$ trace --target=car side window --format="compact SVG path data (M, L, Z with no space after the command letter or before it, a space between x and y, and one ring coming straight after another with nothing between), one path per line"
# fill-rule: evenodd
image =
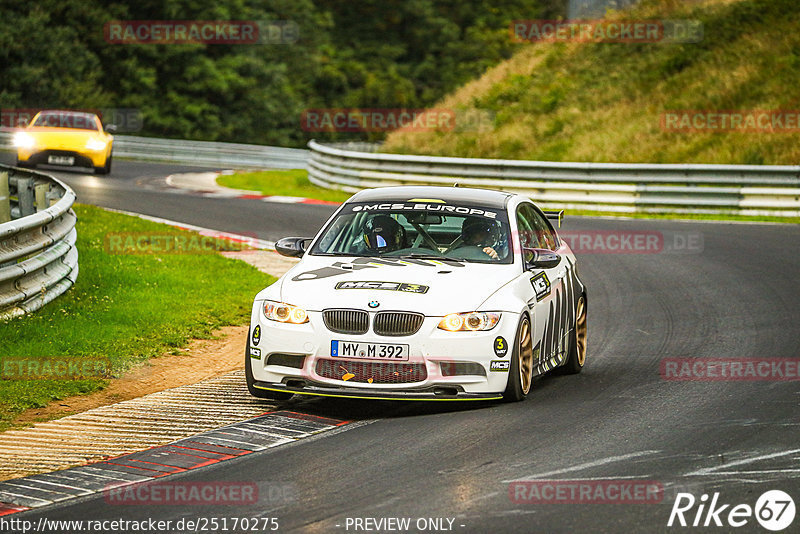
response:
M533 225L539 238L539 241L543 248L550 250L556 250L558 247L558 243L551 226L545 217L536 209L528 205L525 206L532 212L533 221Z
M517 209L517 224L521 249L528 248L541 248L539 238L534 224L533 217L534 210L528 205L522 204Z

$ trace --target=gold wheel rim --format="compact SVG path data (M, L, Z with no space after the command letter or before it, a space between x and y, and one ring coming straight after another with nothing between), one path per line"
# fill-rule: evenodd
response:
M577 309L576 331L577 357L578 363L582 366L584 365L586 356L587 330L587 316L586 312L585 301L583 297L581 297L578 302Z
M530 320L524 320L520 334L519 349L518 348L519 362L520 382L523 394L528 394L531 388L533 369L533 357L531 333L530 324Z

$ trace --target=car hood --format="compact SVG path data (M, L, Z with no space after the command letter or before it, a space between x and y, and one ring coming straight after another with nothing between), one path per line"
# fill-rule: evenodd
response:
M37 147L45 147L49 149L81 150L85 148L87 142L91 139L95 139L105 143L108 141L108 137L104 134L100 132L91 130L78 130L76 129L35 127L22 130L31 136L35 139Z
M429 316L443 316L451 313L477 310L483 302L501 287L514 279L518 273L514 265L470 263L451 261L411 260L307 256L281 278L280 297L283 302L304 307L311 312L333 307L342 308L370 309L370 302L377 302L376 310L399 310L419 312Z

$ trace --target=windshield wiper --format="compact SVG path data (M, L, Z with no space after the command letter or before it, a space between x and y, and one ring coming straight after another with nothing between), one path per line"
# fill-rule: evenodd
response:
M416 259L439 260L446 260L458 262L463 262L463 260L444 255L418 253L412 253L401 255L395 257L401 258Z
M375 257L375 256L364 254L349 253L337 252L314 252L310 255L317 256L331 256L354 257Z

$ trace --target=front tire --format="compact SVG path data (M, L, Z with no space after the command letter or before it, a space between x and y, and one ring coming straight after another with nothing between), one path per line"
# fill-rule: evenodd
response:
M526 313L520 321L515 340L507 386L503 396L506 402L515 402L524 400L531 389L533 373L533 355L531 322Z
M245 374L247 387L250 394L255 397L263 399L282 401L290 399L293 395L291 393L267 391L254 387L255 380L253 376L249 340L248 341L245 353Z
M585 363L587 334L588 330L587 323L587 312L586 299L585 295L581 295L576 306L576 320L572 335L570 338L570 346L567 359L562 368L564 373L569 374L576 374L580 373Z
M112 155L109 155L105 162L104 166L100 167L94 167L95 174L100 175L106 175L110 173L111 169L112 159Z

